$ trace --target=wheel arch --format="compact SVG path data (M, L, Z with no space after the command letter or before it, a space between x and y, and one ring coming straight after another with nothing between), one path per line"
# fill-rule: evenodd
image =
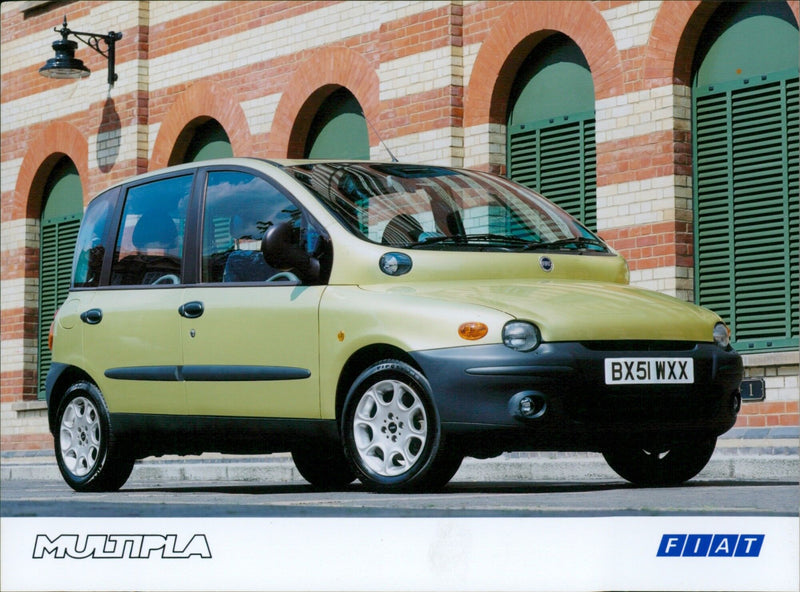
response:
M77 381L86 381L97 386L97 383L83 370L75 366L65 366L55 377L51 385L48 379L47 395L48 415L48 426L51 433L55 435L57 430L57 414L60 403L68 388Z
M407 352L395 346L382 343L377 343L363 347L352 354L343 367L338 380L336 392L336 419L338 424L341 417L346 397L354 380L364 371L372 365L386 359L394 359L406 363L424 375L422 369Z

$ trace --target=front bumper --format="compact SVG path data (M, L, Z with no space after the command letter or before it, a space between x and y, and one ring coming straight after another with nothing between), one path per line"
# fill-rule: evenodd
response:
M671 440L700 435L720 435L734 425L740 404L739 386L743 373L742 358L733 350L725 351L711 343L622 342L544 343L530 353L517 352L502 345L475 346L413 352L412 356L428 378L445 432L452 436L465 435L464 447L484 448L484 454L496 454L504 450L539 449L568 450L600 450L614 442L628 439ZM694 382L690 384L605 385L604 360L610 358L693 358ZM526 397L533 405L526 403L525 414L520 406ZM480 455L482 450L472 450L473 455Z

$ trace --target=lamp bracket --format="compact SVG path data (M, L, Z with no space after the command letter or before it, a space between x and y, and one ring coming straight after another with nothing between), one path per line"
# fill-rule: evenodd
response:
M67 40L68 36L72 35L108 60L108 82L111 86L118 78L114 70L115 62L115 42L123 38L123 33L111 31L107 34L98 34L71 30L67 26L66 14L61 28L54 28L55 32L60 33L63 39ZM106 47L105 52L100 46L100 41L104 42Z

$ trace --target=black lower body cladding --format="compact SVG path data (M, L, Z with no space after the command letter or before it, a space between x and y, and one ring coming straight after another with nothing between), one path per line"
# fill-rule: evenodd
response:
M701 435L718 436L734 426L740 403L739 386L743 373L741 357L733 350L724 350L713 344L643 342L605 343L545 343L532 352L521 353L500 345L474 346L413 352L412 356L430 382L444 429L454 434L471 432L474 437L464 438L464 446L488 449L471 451L480 456L515 450L603 450L613 442L635 439L649 441ZM690 384L606 384L604 369L606 358L625 359L692 359L693 378Z

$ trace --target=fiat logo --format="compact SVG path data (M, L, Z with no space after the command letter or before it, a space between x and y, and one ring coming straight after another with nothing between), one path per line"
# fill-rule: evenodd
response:
M540 267L546 272L551 272L554 266L552 261L549 257L541 256L539 260Z

